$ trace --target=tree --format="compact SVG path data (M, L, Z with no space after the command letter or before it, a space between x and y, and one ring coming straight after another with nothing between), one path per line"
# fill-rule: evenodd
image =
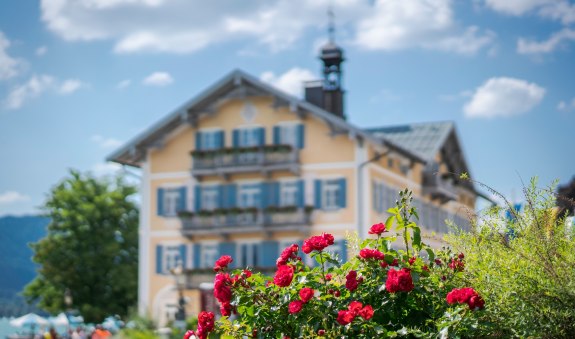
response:
M570 182L563 186L559 186L557 190L557 205L563 212L567 212L568 215L574 215L575 199L575 177L573 177Z
M50 312L54 313L66 310L64 294L69 290L73 299L73 308L79 310L87 322L98 322L111 314L127 315L129 307L135 304L137 297L138 227L138 208L132 198L136 192L136 188L125 183L121 177L110 179L100 179L71 170L70 175L52 189L43 208L51 221L48 227L48 236L31 245L34 252L33 260L40 265L36 278L25 287L23 294L29 302L39 301L38 306Z

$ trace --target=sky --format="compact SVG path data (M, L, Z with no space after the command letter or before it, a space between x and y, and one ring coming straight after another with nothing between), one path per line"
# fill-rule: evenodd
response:
M237 67L292 94L301 96L301 82L319 78L318 48L327 40L327 9L331 6L335 15L336 41L345 51L344 80L347 120L362 128L418 122L454 120L472 177L489 185L512 199L519 199L523 182L536 175L544 186L556 179L565 184L575 175L575 2L564 0L241 0L40 0L0 1L0 216L38 213L51 188L66 176L69 169L91 172L95 175L109 175L119 168L104 161L106 156L145 129Z

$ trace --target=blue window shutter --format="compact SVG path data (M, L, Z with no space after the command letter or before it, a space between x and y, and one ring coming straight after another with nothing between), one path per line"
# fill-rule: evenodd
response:
M198 150L202 150L202 142L201 144L202 136L202 132L198 131L197 131L195 135L195 149Z
M201 207L202 193L202 189L200 185L196 185L195 188L195 211L197 212L201 210L202 206Z
M237 258L235 258L236 254L236 244L233 242L220 242L219 245L219 251L220 256L224 255L228 255L232 257L234 260L230 266L235 268L236 266L237 268Z
M156 273L159 274L163 274L162 260L163 258L162 257L163 247L160 245L156 245Z
M183 244L181 244L179 250L180 248L180 258L183 270L184 269L186 269L188 264L187 263L187 245Z
M338 197L338 206L341 208L345 208L346 206L346 179L344 178L340 179L339 178L340 191Z
M239 130L235 129L237 130L233 130L233 147L239 147Z
M157 215L162 216L164 215L163 202L164 204L164 189L162 188L158 188L157 191Z
M262 242L260 247L261 253L258 257L260 262L258 266L263 267L274 267L277 259L279 255L279 243L276 241L271 241L267 240Z
M237 207L237 186L234 184L230 184L228 187L228 207Z
M322 181L318 179L316 179L314 183L314 187L315 203L315 208L317 209L321 209L322 207L322 203L321 199L322 195Z
M303 124L299 124L296 128L297 128L297 147L300 149L304 148L304 131L305 126Z
M201 264L201 245L199 244L193 244L193 259L194 263L193 268L200 268Z
M265 145L265 128L262 127L258 129L258 137L259 145L261 146Z
M226 204L226 199L225 194L226 188L225 190L225 185L218 185L217 188L217 194L218 208L225 208Z
M340 258L343 264L344 263L347 261L347 241L344 239L337 241L339 248L340 246Z
M177 212L182 211L186 211L187 209L187 202L186 204L187 196L187 188L184 186L179 188L179 198Z
M225 136L224 131L218 131L217 134L217 144L218 148L223 148L225 144Z
M281 130L279 129L282 127L278 126L274 126L273 129L273 144L275 145L279 145L280 143L280 134Z
M300 179L297 183L297 206L301 208L302 207L304 207L304 189L305 191L304 181Z
M272 190L271 195L271 205L275 206L279 206L280 204L280 188L281 190L280 183L278 182L275 182L271 183Z

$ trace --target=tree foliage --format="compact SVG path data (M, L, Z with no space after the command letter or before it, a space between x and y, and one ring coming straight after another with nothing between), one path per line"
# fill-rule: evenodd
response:
M527 337L546 338L575 337L575 241L573 230L565 225L564 214L559 214L555 205L555 195L552 187L539 189L534 179L529 187L524 188L525 206L522 212L515 211L507 200L505 207L494 206L482 216L480 225L471 233L462 232L448 238L449 243L458 251L464 251L466 256L466 269L462 278L467 283L473 285L484 298L488 306L485 311L486 317L493 326L490 335L506 337ZM514 215L510 218L505 215L507 209Z
M568 215L573 215L575 206L575 177L573 177L570 182L564 185L560 185L557 190L557 205L562 211L566 211Z
M113 179L100 179L71 170L70 175L52 189L43 208L51 221L48 227L48 236L31 245L34 252L33 260L40 265L36 278L24 288L24 295L28 301L39 300L38 306L53 313L65 310L64 295L68 288L73 298L73 308L79 310L87 321L102 321L105 316L112 314L126 315L129 307L136 303L137 293L138 231L138 208L131 198L136 192L136 188L127 184L120 177Z

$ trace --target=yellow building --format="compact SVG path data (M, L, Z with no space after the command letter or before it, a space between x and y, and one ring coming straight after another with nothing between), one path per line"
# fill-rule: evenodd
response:
M295 98L239 70L234 71L170 114L109 157L111 161L140 168L142 172L139 268L139 310L163 323L173 315L178 298L170 270L181 262L186 273L187 314L196 314L204 297L198 291L201 285L213 280L212 263L223 254L233 255L235 267L273 268L281 249L292 243L300 243L309 236L326 232L334 234L337 243L332 248L344 259L348 256L345 246L345 232L355 232L366 238L369 226L386 218L386 210L393 206L399 189L412 189L425 235L446 233L445 219L450 219L462 227L468 227L468 212L473 211L478 193L470 183L460 181L455 173L469 172L454 124L449 121L365 129L352 125L345 119L341 78L342 50L331 42L322 48L323 80L306 84L305 99ZM208 300L203 300L204 307L213 307ZM427 243L438 244L436 239L428 238Z

